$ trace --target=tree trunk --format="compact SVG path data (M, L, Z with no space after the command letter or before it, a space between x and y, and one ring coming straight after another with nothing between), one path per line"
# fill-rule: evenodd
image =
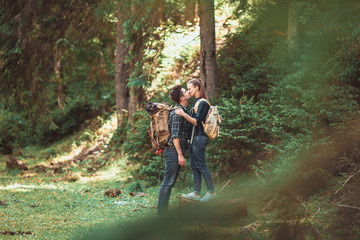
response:
M200 38L201 42L200 55L200 78L205 82L205 86L209 97L211 98L216 95L217 79L216 49L215 40L215 25L214 4L214 0L199 0L200 20Z
M152 27L159 27L163 19L163 4L164 0L155 0L154 3L154 5L152 6L154 10L154 13L152 21Z
M61 47L57 47L55 53L55 58L54 69L55 79L54 83L56 84L56 92L58 103L59 108L62 109L64 108L65 98L64 90L64 86L61 82L61 69L62 65L61 62L61 58L63 54L63 48Z
M295 1L291 1L289 4L288 13L288 35L287 39L288 43L288 47L289 51L298 51L300 46L300 42L299 25L298 19L299 17L299 11L297 7L296 6Z
M130 97L129 104L128 121L131 122L132 122L132 118L133 114L137 111L137 107L139 102L139 89L135 86L130 88Z
M196 0L188 0L185 5L184 18L184 24L185 26L187 22L189 22L194 25L195 23L195 17Z
M138 32L136 36L137 40L137 44L133 43L130 47L130 51L136 53L134 57L131 59L129 68L131 72L129 77L133 77L138 76L142 73L139 72L139 66L137 67L136 64L142 61L144 54L142 50L142 46L144 45L144 38L142 32ZM131 87L130 86L129 96L130 94L129 101L128 121L132 123L132 118L133 114L137 111L138 103L139 105L140 94L141 90L139 86L135 85ZM133 4L131 8L133 13L136 12L136 6Z
M123 25L125 21L123 14L119 10L118 17L116 39L115 73L115 84L116 102L116 106L117 126L119 127L124 124L124 113L127 108L127 101L128 103L127 94L128 90L127 85L127 81L129 64L125 64L125 59L128 53L129 49L126 45L126 42L121 42L124 38L124 32Z

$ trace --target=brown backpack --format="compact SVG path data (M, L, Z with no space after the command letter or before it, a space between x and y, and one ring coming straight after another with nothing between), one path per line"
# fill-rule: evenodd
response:
M220 125L222 121L222 118L218 111L217 106L211 106L209 102L204 98L200 98L196 103L194 107L194 112L197 113L198 109L199 106L202 101L204 101L208 103L210 107L207 115L206 118L205 122L202 122L204 129L205 134L207 135L209 139L214 139L218 137L220 132ZM193 126L192 133L190 141L190 143L192 143L194 134L195 126Z
M156 155L160 154L163 150L171 135L169 128L169 114L172 109L172 108L165 104L161 103L149 103L146 107L147 112L150 114L150 127L149 134L152 140L152 144L157 150Z

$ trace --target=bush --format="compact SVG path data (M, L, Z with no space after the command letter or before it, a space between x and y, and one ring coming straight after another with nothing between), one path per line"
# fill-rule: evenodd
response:
M34 143L35 139L28 136L33 136L32 127L31 128L32 123L28 120L20 113L17 114L12 112L6 111L1 111L0 118L0 130L1 134L0 137L0 153L7 154L11 154L14 148L20 147L24 147L27 143Z
M122 146L122 150L127 154L128 160L136 164L139 163L147 165L152 157L155 152L151 145L151 141L148 132L150 128L150 119L146 111L137 111L133 116L133 123L129 123L126 128L127 128L126 140Z
M247 169L248 166L258 159L263 159L265 154L269 154L270 146L276 141L276 136L273 132L273 116L267 112L266 105L259 102L256 103L253 98L250 99L245 96L240 99L230 98L231 99L222 98L221 102L219 102L219 111L223 118L221 126L220 136L216 139L210 141L207 153L208 158L210 162L215 163L223 170L229 172Z
M136 179L141 180L146 180L149 185L154 185L159 184L160 180L163 175L161 159L160 156L155 156L155 150L152 146L150 137L148 131L150 128L150 119L146 111L137 111L133 116L133 123L128 123L127 126L126 140L123 143L121 149L127 156L128 160L134 164L140 166L135 171L134 175ZM124 137L124 133L120 136Z
M141 179L145 179L147 182L148 187L149 186L160 185L163 177L164 170L163 172L164 166L164 160L159 154L158 156L154 156L149 160L147 165L141 165L140 169L139 170L139 178Z
M129 184L126 189L128 190L126 191L133 192L143 192L144 190L143 185L139 182L141 181L136 180L135 181Z

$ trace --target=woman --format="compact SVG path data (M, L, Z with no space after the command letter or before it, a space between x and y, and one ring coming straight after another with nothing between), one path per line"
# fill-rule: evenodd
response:
M203 127L202 122L206 122L205 121L208 111L210 107L209 102L207 99L207 95L205 91L203 82L199 79L191 79L187 84L188 92L191 97L195 97L195 100L190 111L190 115L186 114L182 109L175 110L175 113L183 117L190 122L190 136L192 136L190 140L189 149L190 167L193 173L194 188L194 192L187 194L181 195L185 198L196 200L200 200L202 202L206 202L215 197L214 186L212 177L210 172L206 164L205 157L205 150L209 139L205 133ZM207 192L202 199L201 196L201 187L202 177L204 178L207 188ZM196 113L195 112L194 107L198 101L200 101ZM204 97L207 101L201 101Z

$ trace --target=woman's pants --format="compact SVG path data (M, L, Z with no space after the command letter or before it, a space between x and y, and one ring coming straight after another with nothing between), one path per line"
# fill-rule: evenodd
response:
M190 167L193 173L194 186L194 190L197 194L201 194L201 187L202 177L204 178L208 192L214 192L214 186L212 177L210 172L206 164L205 157L205 152L206 146L208 142L208 137L199 135L194 137L193 142L193 143L189 145L189 149Z

